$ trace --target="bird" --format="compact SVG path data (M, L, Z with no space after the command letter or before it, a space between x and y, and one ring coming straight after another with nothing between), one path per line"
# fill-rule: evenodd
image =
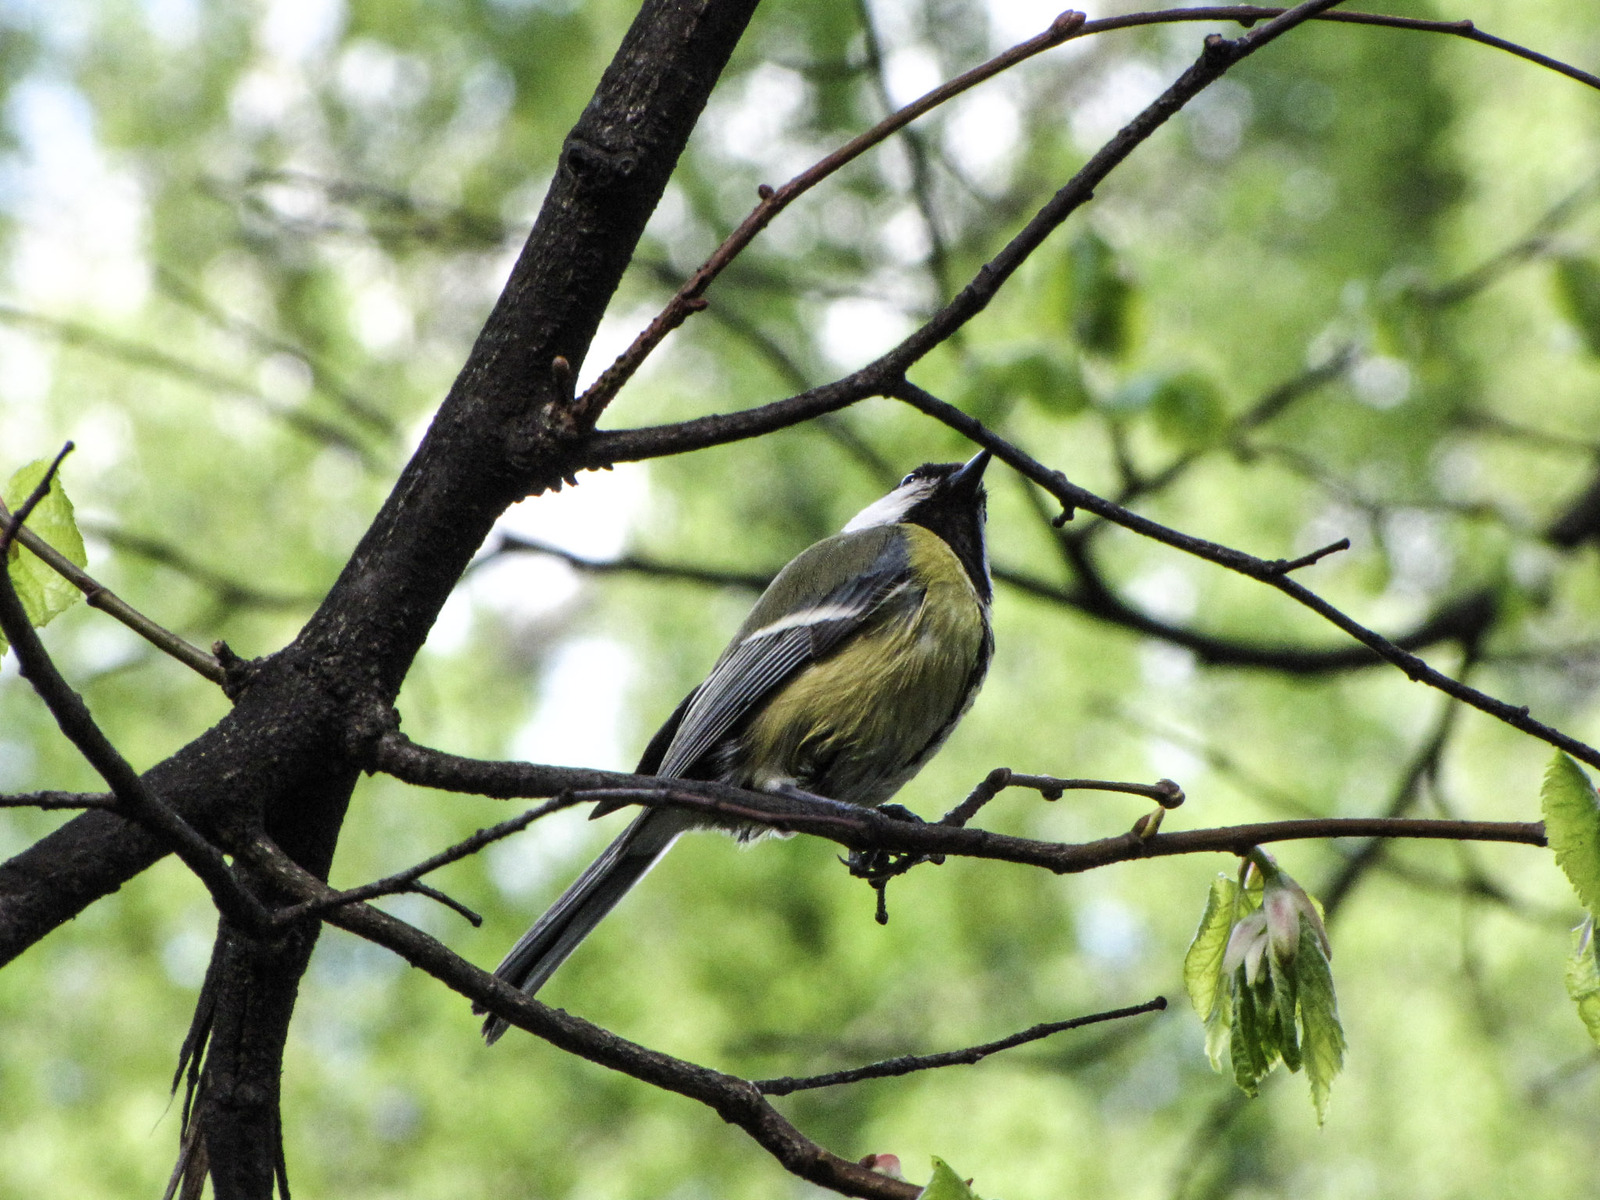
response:
M838 533L803 550L775 576L703 682L686 696L648 744L635 773L670 779L715 781L753 790L871 807L884 804L926 764L971 707L993 655L983 476L992 454L985 449L964 463L926 463L914 469L890 492L862 510ZM531 996L687 829L718 824L717 818L676 807L651 807L641 813L516 943L494 973ZM507 1022L491 1013L482 1026L490 1045L508 1029ZM730 830L745 841L767 831L748 824Z

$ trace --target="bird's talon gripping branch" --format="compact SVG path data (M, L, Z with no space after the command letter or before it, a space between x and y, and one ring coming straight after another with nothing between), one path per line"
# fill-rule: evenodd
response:
M876 811L896 820L917 824L926 824L925 819L901 804L895 803L887 803L876 806Z

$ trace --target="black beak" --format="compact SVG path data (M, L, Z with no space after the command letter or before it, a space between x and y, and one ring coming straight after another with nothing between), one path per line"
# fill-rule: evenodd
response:
M992 457L992 451L983 449L959 468L949 479L950 490L956 495L973 496L979 491L985 469Z

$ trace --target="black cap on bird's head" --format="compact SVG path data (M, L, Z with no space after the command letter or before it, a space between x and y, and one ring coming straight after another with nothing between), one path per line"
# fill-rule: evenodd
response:
M889 524L908 523L924 526L941 537L960 558L979 593L986 601L991 594L984 534L987 495L982 483L983 473L993 454L986 448L965 463L925 463L907 474L894 490L863 510L844 527L847 532Z

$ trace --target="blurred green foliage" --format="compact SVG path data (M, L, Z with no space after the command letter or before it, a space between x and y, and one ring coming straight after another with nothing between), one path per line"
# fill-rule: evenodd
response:
M1589 742L1599 738L1596 544L1558 551L1539 532L1588 486L1598 446L1593 262L1600 253L1597 95L1555 74L1460 40L1351 26L1302 28L1239 68L1137 152L987 309L913 375L1080 482L1198 536L1287 559L1349 535L1354 548L1307 571L1303 581L1381 631L1404 632L1449 600L1481 589L1498 604L1496 623L1471 650L1472 682ZM615 1L32 0L0 6L0 476L76 440L64 472L98 578L193 641L260 655L287 643L338 571L461 364L538 206L561 144L634 12ZM1572 898L1549 855L1524 848L1417 843L1387 849L1329 918L1349 1059L1322 1132L1301 1089L1270 1082L1247 1104L1207 1067L1201 1027L1185 1012L1055 1038L968 1068L800 1094L779 1107L837 1153L947 1158L986 1197L1577 1196L1589 1188L1600 1124L1594 1052L1562 989ZM1043 1021L1179 992L1183 953L1221 860L1164 859L1068 878L973 861L920 868L890 887L888 928L824 843L792 838L745 851L711 836L687 839L550 984L543 997L655 1047L757 1078L975 1043ZM1444 704L1388 669L1317 675L1207 667L1186 649L1001 586L992 679L950 745L900 798L932 816L996 765L1067 775L1180 780L1191 799L1166 828L1391 811L1533 820L1547 748L1473 713L1461 716L1415 792L1401 790ZM619 427L735 410L823 381L883 350L979 268L1099 144L1191 61L1208 26L1189 24L1110 35L1047 54L919 123L928 187L896 141L800 201L737 262L606 418ZM809 1194L709 1112L515 1035L488 1052L463 1000L374 948L328 931L302 991L283 1083L291 1178L306 1196L754 1197ZM154 1195L171 1167L177 1119L164 1090L207 957L213 918L203 889L169 860L0 971L0 1197ZM504 555L472 572L444 613L399 702L408 734L454 752L624 767L737 625L749 594L631 576L586 580L535 557ZM622 550L737 571L775 568L919 462L964 454L955 435L886 400L761 441L582 479L575 492L522 505L514 526L602 557ZM585 367L598 371L749 208L759 183L778 183L882 115L860 7L823 0L776 0L760 12L693 141ZM120 749L142 768L218 719L224 698L81 605L51 624L46 640ZM1277 594L1111 528L1083 543L1106 588L1163 622L1249 643L1338 646L1336 633ZM569 812L432 880L488 917L479 931L411 896L388 906L488 966L612 833ZM360 784L334 872L342 885L389 873L506 814L502 803L419 792L376 777ZM868 5L895 101L972 64L1018 29L1014 5L907 1ZM96 787L8 662L0 670L0 790ZM1478 0L1445 13L1593 69L1600 30L1592 0ZM990 480L994 561L1070 589L1083 583L1034 499L1002 471ZM1055 805L1007 792L982 818L998 830L1068 842L1117 834L1140 814L1123 798L1071 793ZM1347 867L1353 846L1299 843L1278 856L1315 893ZM64 818L0 811L0 853L13 854ZM1344 352L1352 363L1334 382L1270 406L1275 390ZM1429 660L1460 672L1467 652L1441 644Z

